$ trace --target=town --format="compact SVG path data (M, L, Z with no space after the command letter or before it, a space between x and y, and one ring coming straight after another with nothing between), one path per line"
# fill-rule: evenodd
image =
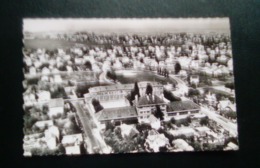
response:
M231 39L230 34L218 33L170 33L149 35L141 34L96 34L92 32L59 33L35 35L25 31L24 36L24 79L23 83L25 90L23 95L24 101L24 156L45 155L70 155L153 152L210 151L217 150L238 150L237 120Z

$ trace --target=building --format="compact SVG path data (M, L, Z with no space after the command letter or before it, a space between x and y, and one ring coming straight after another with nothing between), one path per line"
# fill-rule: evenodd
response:
M48 112L49 117L53 117L58 115L62 115L64 112L64 100L62 98L59 98L55 99L51 99L49 102L49 114Z
M151 115L156 112L157 108L159 107L161 111L164 115L166 115L166 111L167 103L164 102L163 99L159 98L157 95L151 94L153 95L148 95L142 96L139 98L138 99L136 95L136 98L134 104L136 107L138 117L138 121L141 122L145 122L150 116Z
M117 123L125 122L129 122L133 121L136 122L137 118L137 113L135 107L129 106L126 107L110 108L108 108L104 109L96 113L95 114L96 119L100 122L103 123L113 120L114 121Z
M167 116L170 117L181 115L189 115L199 113L200 109L200 106L193 102L189 100L184 100L186 101L177 101L168 103L167 110Z
M66 155L80 155L81 153L80 146L79 145L75 145L73 146L69 146L65 147Z
M190 78L190 83L195 85L198 86L199 82L199 76L197 75L191 75Z
M127 138L131 139L132 138L140 132L134 127L136 126L132 125L122 124L121 126L120 124L121 134L123 138Z
M209 105L214 106L217 104L217 100L216 95L211 93L210 91L206 96L205 101L206 99L206 101Z
M88 72L80 73L73 73L70 75L69 76L70 82L74 85L78 85L87 83L96 82L98 81L95 73L94 73L90 71L86 71Z
M61 143L65 146L79 145L80 144L83 142L83 138L82 134L74 134L70 135L67 135L63 136Z
M160 147L167 147L165 146L169 145L169 139L165 137L165 135L164 134L160 134L156 131L154 130L153 130L149 131L149 132L145 143L150 147L148 148L153 150L153 152L159 152Z
M49 101L51 99L51 95L49 91L42 90L37 93L38 97L38 101L40 102L41 101Z
M41 130L46 128L47 127L53 126L54 124L52 120L46 120L44 121L37 121L34 125L40 129L41 129Z
M187 137L191 137L195 135L195 132L193 128L185 127L181 127L180 129L174 130L170 130L169 133L171 133L174 137L185 136Z
M177 139L172 142L174 146L175 149L174 152L187 151L194 151L194 148L188 144L185 140L181 139Z
M101 86L93 87L89 88L89 93L85 94L84 95L86 102L88 102L92 100L94 97L97 101L98 99L102 105L102 102L107 102L121 100L119 101L124 100L124 101L127 107L128 103L128 101L125 97L129 94L131 93L131 92L134 88L134 83L130 84L120 84L105 86ZM163 85L157 82L149 82L143 81L145 82L138 82L138 84L140 95L141 96L145 95L146 88L148 83L150 83L153 88L153 93L156 95L160 95L160 97L163 93Z

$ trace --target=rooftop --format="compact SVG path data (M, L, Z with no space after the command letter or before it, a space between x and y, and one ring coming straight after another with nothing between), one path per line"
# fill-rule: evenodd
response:
M96 118L100 121L108 120L112 120L122 118L132 118L137 117L137 115L136 111L134 107L120 107L118 108L110 108L104 109L99 112L95 114Z
M180 111L189 110L196 109L200 109L200 106L193 102L188 100L184 101L179 101L171 102L168 104L169 110L167 110L171 112L174 111Z
M82 134L73 134L71 135L67 135L63 136L62 140L62 144L73 144L77 142L78 143L83 141L83 139Z
M130 84L118 84L114 85L104 86L91 87L89 90L90 93L97 92L109 91L120 90L130 90L134 88L134 83ZM147 83L149 83L154 87L159 87L157 86L163 87L163 85L158 82L154 82L144 81L142 82L138 82L138 84L139 88L143 88L145 87L146 89Z
M64 100L62 98L59 98L55 99L51 99L49 102L49 106L50 108L55 107L63 107L64 105Z
M146 105L155 104L160 104L165 103L163 100L156 95L148 95L140 97L138 102L138 106Z

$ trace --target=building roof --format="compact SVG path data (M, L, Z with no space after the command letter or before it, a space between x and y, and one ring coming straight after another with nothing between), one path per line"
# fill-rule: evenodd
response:
M77 146L69 146L65 147L66 154L69 155L77 155L81 154L80 150L80 146L76 145Z
M138 106L148 105L153 104L159 104L166 103L156 95L145 95L147 96L143 96L139 98L138 102Z
M201 127L196 127L195 130L199 132L206 132L210 130L208 127L203 126Z
M64 106L64 102L63 98L59 98L55 99L51 99L49 102L49 106L50 108L55 107L63 107Z
M72 144L79 143L83 141L83 137L82 134L74 134L70 135L67 135L63 136L62 140L62 144Z
M97 113L95 113L96 118L100 121L109 120L111 120L123 118L132 118L137 117L136 109L133 107L120 107L118 108L110 108L104 109L100 111Z
M89 92L92 93L108 91L121 90L130 90L134 88L134 83L130 84L120 84L104 86L98 86L89 88ZM138 82L139 89L140 88L145 88L143 87L147 88L146 87L149 82L153 87L162 87L163 89L163 85L158 82L154 82L144 81L142 82Z
M181 139L177 139L172 142L176 148L180 149L184 151L194 151L194 148L188 144L185 140Z
M200 106L195 103L191 101L187 100L188 101L179 101L171 102L168 104L169 110L168 110L169 112L178 111L192 110L196 109L200 109Z
M46 120L44 121L37 121L34 125L40 128L42 128L46 126L49 126L47 127L52 126L54 125L52 120Z
M147 140L146 138L146 142L150 145L148 146L154 150L154 152L159 152L159 148L167 145L168 143L169 145L169 139L164 136L166 135L162 134L156 134L154 135L148 135Z
M194 129L192 128L187 127L184 127L180 128L176 130L172 130L168 131L173 135L176 136L181 135L185 135L189 136L190 135L194 135L195 133Z

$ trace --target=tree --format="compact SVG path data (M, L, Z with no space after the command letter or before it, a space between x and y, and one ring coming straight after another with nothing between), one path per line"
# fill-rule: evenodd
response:
M139 88L137 82L135 82L134 87L134 93L136 96L137 94L139 98L140 96Z
M188 92L188 96L196 96L200 94L199 90L190 88Z
M25 130L30 129L31 129L34 124L38 121L38 119L29 115L30 114L25 114L24 117L24 126Z
M180 101L181 99L180 98L173 95L173 93L164 89L163 93L165 98L172 102L176 101Z
M117 78L116 73L112 70L108 71L107 72L107 77L111 79L115 82Z
M179 62L178 61L175 65L175 74L178 74L180 72L181 68L181 66Z
M54 88L54 91L51 91L51 98L67 98L67 95L63 86L56 86L58 87Z
M64 146L62 145L64 144L59 144L57 148L58 155L62 155L66 154L66 151Z
M106 127L104 128L107 130L109 130L113 131L115 127L115 124L110 121L107 121L105 124Z
M226 83L225 86L226 87L232 90L234 90L235 87L233 82L231 83Z
M164 115L161 110L159 105L156 105L156 108L154 116L157 118L160 118L158 119L162 120L164 119Z
M88 61L86 61L84 65L85 65L87 69L92 70L92 64Z
M204 117L206 118L202 118L200 121L200 124L203 125L208 125L209 121L208 117Z
M78 97L83 97L83 95L89 92L88 88L89 90L89 86L85 84L79 84L81 85L77 85L76 90L76 92Z
M153 93L153 89L150 83L148 83L146 89L146 93L147 95L151 94L152 96Z
M104 108L97 99L92 99L92 104L95 110L95 112L98 112L104 109Z

